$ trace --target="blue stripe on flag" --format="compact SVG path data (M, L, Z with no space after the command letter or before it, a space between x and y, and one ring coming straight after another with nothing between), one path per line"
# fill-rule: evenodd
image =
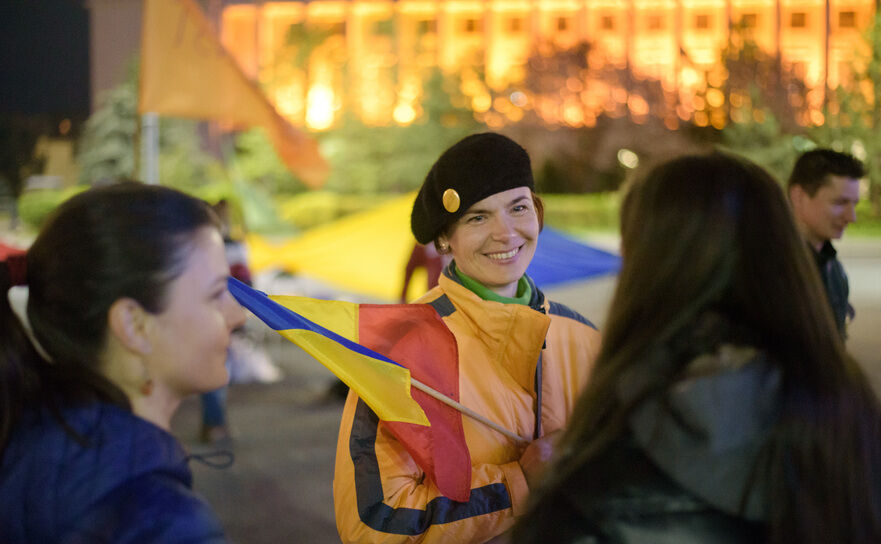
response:
M359 354L399 366L404 366L378 353L348 339L309 320L297 313L270 299L265 293L254 289L234 278L228 277L228 284L229 291L239 303L253 313L272 329L279 331L294 329L300 329L312 331L334 340L345 347Z

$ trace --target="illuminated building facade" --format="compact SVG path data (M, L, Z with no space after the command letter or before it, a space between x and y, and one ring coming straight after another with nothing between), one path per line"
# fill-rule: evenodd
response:
M319 130L332 126L346 108L370 124L409 123L418 116L422 73L430 66L461 75L463 92L486 123L494 127L519 120L527 109L537 113L543 120L573 126L590 125L601 113L612 114L624 108L637 117L649 110L644 98L592 77L597 67L624 67L638 79L656 80L666 93L674 94L676 117L717 126L725 120L693 117L703 101L726 100L723 95L706 95L707 77L719 77L720 54L730 41L732 27L742 28L763 51L780 57L783 65L803 79L809 90L807 97L809 107L819 112L828 90L848 81L865 32L874 15L876 0L317 0L313 1L260 1L226 4L221 15L222 39L248 73L260 79L284 115L293 121ZM533 94L516 90L526 74L526 61L538 51L558 51L589 43L584 50L589 68L563 79L559 96L549 105Z

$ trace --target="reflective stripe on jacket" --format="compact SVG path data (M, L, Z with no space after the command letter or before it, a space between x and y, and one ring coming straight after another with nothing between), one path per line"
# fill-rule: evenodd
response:
M472 486L470 501L461 504L442 496L396 439L386 430L373 413L354 393L350 393L343 413L337 449L334 484L334 500L337 526L343 542L431 542L482 543L506 531L524 507L528 489L518 461L523 450L514 441L467 417L463 417L464 430L472 461ZM437 286L418 301L433 305L458 341L460 403L524 437L539 437L564 427L599 349L600 335L589 321L565 306L545 300L544 296L534 285L531 306L484 301L445 273Z

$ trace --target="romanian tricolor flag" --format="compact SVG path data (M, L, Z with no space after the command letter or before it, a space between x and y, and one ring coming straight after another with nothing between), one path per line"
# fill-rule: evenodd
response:
M269 296L231 278L229 289L238 302L279 333L309 353L349 386L378 416L445 496L458 501L467 501L470 495L471 465L460 414L457 410L410 386L410 376L458 402L458 354L455 339L432 306L419 304L401 305L359 304L291 296Z

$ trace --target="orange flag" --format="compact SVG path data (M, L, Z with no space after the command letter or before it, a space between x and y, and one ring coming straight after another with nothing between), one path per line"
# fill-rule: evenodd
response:
M256 84L247 77L222 45L214 30L193 0L144 0L140 77L139 111L181 117L218 120L238 126L263 127L281 159L291 171L312 188L320 187L328 175L328 166L319 153L317 142L292 126L280 116Z

